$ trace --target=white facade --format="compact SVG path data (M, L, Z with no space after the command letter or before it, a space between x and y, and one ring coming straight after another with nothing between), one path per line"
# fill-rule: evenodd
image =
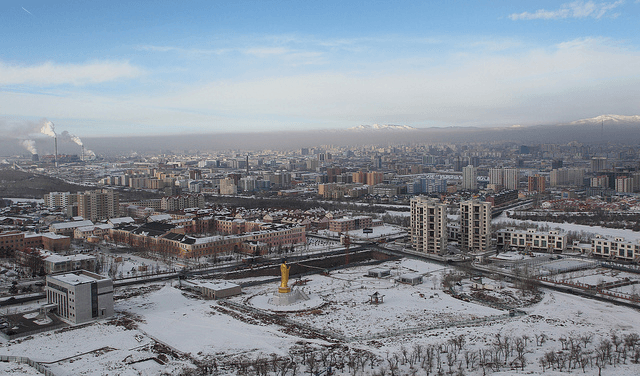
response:
M500 247L522 250L528 249L534 252L546 252L555 253L563 252L567 246L567 235L554 231L543 232L536 229L521 230L512 228L506 228L496 232L497 246Z
M491 222L491 204L488 202L483 202L474 200L460 202L460 245L463 250L474 252L483 252L488 250L491 233L490 220Z
M466 190L473 190L477 189L477 168L471 165L462 168L463 177L462 184L462 188Z
M47 303L57 305L57 315L66 321L76 324L82 323L109 317L114 314L113 293L113 284L112 280L97 274L84 271L46 276L46 287Z
M448 233L447 228L446 204L442 203L438 200L429 198L422 196L418 196L411 199L411 238L414 249L420 252L439 254L446 250Z

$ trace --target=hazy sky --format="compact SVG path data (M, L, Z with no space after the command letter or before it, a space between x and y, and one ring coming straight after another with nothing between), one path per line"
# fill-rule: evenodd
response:
M375 123L405 124L417 127L442 126L536 124L568 121L605 114L640 115L640 0L604 2L510 1L238 1L25 1L4 0L0 4L0 127L13 129L23 121L37 121L45 116L61 129L83 137L91 136L299 129L342 128Z

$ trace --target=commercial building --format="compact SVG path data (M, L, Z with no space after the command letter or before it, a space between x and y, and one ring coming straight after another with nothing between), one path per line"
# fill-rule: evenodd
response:
M440 254L446 250L447 244L447 226L446 205L438 200L421 196L411 198L411 239L414 249L419 252Z
M491 203L487 202L481 202L476 200L460 201L460 247L464 250L471 252L483 252L488 250L491 237L491 229L490 225L491 217Z
M82 270L77 272L51 275L46 276L46 285L45 290L48 304L56 304L57 311L56 314L64 320L74 324L78 324L109 317L113 315L114 311L113 296L113 284L112 280L97 274Z

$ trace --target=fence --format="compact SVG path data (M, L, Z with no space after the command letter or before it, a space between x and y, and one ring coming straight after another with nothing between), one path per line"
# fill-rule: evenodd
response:
M9 356L4 355L0 355L0 361L7 362L12 362L24 364L27 364L46 376L55 376L55 374L50 370L43 365L39 363L34 361L27 357Z

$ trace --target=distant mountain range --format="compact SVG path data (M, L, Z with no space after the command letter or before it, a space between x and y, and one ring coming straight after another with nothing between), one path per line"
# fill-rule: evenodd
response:
M347 129L350 131L411 131L418 130L418 128L413 127L405 125L378 124L371 125L361 125Z
M434 143L495 142L512 142L518 144L563 143L574 141L585 144L620 143L636 146L640 145L640 116L602 115L596 117L565 123L528 126L517 125L511 126L481 127L442 127L418 128L405 125L376 124L370 125L362 125L346 129L300 130L246 133L221 133L133 137L83 138L84 143L98 154L107 155L133 153L187 152L221 150L258 150L263 149L286 150L323 145L349 145L353 146ZM26 152L15 139L0 138L0 149L7 155ZM50 140L40 140L37 146L39 150L50 153L52 148ZM60 153L80 153L78 147L74 145L60 147Z

